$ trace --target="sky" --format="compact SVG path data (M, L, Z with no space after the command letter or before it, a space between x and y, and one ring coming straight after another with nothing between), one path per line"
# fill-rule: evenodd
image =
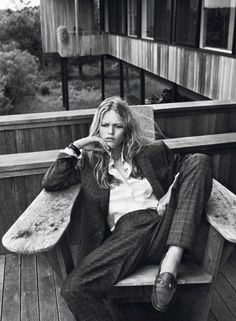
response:
M0 0L0 9L13 9L14 11L15 7L10 0ZM31 2L31 6L36 6L40 4L40 0L32 0Z

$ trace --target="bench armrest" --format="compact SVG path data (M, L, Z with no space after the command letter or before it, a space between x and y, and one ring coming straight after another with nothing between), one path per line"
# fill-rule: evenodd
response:
M70 222L71 211L75 200L81 188L80 184L77 184L60 191L50 192L43 189L39 195L34 200L25 211L11 227L3 237L2 240L3 246L7 249L13 252L25 254L39 253L40 252L48 251L56 245L64 233Z
M207 207L207 219L210 224L227 240L232 243L236 243L236 195L234 194L221 184L214 179L213 182L213 187L210 199L209 199Z
M49 192L44 189L35 199L25 211L12 226L3 237L2 240L4 247L13 252L28 254L43 252L48 251L56 245L64 233L70 222L71 211L75 200L81 188L81 184L77 184L60 191L54 192ZM207 219L212 226L227 240L236 244L236 196L221 184L214 179L212 193L207 206Z

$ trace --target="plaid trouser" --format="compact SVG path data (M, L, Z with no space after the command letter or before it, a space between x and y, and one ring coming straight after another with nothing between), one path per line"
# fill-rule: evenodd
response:
M183 163L180 170L179 175L172 189L171 198L164 216L159 217L156 211L150 209L131 212L119 219L113 232L105 241L102 245L93 251L80 262L77 265L70 275L64 281L61 292L72 312L78 320L85 321L108 321L112 320L111 314L105 305L103 300L106 296L106 292L111 289L113 285L130 273L140 264L146 261L154 263L158 263L170 245L174 245L179 246L185 249L190 249L193 244L195 230L201 221L203 210L210 195L212 183L211 163L209 157L201 154L195 154L187 157Z

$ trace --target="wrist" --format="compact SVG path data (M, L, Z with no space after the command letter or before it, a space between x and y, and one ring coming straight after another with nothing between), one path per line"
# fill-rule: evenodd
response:
M69 144L68 148L72 149L75 153L79 156L81 153L78 147L73 143L72 143L70 144Z

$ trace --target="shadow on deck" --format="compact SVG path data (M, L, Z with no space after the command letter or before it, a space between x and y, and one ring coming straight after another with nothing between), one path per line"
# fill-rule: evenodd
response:
M42 254L38 255L25 255L8 254L0 256L0 307L1 317L0 321L7 321L11 320L18 321L75 321L60 294L60 281L53 271ZM236 249L231 256L224 266L222 271L219 275L216 288L214 292L212 305L208 321L236 321ZM179 308L168 315L154 311L150 303L140 303L131 305L123 304L117 307L119 314L119 320L124 321L184 321L184 316L179 313Z

